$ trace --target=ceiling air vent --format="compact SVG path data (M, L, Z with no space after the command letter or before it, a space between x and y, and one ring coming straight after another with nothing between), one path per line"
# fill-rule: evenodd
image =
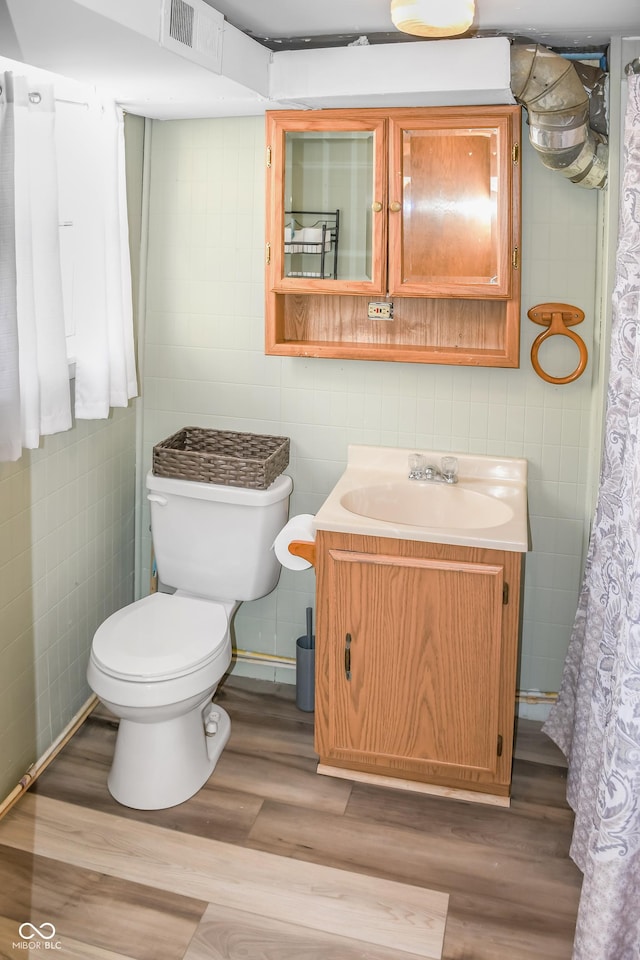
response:
M194 8L182 0L171 0L170 9L169 33L171 38L190 47L193 47L194 25Z
M211 7L203 0L163 0L161 43L163 47L216 73L220 73L222 64L222 44L224 16Z

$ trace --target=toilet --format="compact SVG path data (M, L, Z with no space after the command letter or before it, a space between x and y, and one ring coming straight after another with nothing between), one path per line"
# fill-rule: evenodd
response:
M211 775L231 733L229 714L211 701L218 684L231 663L231 620L240 602L264 597L276 587L281 567L271 546L287 520L292 480L281 474L267 489L259 490L160 477L149 473L146 478L155 556L162 590L120 609L99 626L93 640L87 674L90 688L120 721L108 784L109 791L120 804L138 809L162 809L180 804L196 793Z

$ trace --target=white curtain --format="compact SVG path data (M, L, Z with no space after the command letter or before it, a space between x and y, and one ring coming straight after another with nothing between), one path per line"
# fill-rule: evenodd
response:
M21 450L20 403L18 360L18 337L16 311L15 231L14 204L14 128L13 105L9 106L5 81L0 73L0 185L0 461L18 459Z
M82 127L83 134L76 147L80 156L78 190L83 199L80 225L83 242L77 249L76 294L78 302L76 325L76 377L75 414L79 419L107 418L110 406L125 407L129 399L138 395L135 366L125 173L124 127L122 110L112 103L95 100L89 106Z
M71 416L60 266L53 89L44 83L38 87L38 96L30 96L26 80L7 73L1 76L3 128L9 135L3 141L3 171L6 175L4 195L9 206L8 216L3 208L0 212L3 225L3 283L7 292L2 301L2 330L17 333L17 351L10 341L3 341L4 353L0 361L11 383L19 383L20 419L16 422L14 406L3 410L3 420L0 426L0 447L7 450L9 459L17 459L22 451L17 447L18 427L22 447L37 448L40 436L70 429ZM15 299L8 293L13 276ZM14 246L9 242L13 231Z
M613 311L610 372L605 425L606 432L597 505L581 595L565 666L559 698L544 729L557 742L569 761L567 797L576 815L570 854L584 874L572 960L637 960L640 956L640 77L630 77L624 141L624 164Z
M52 86L6 73L0 75L0 369L0 460L18 460L23 448L37 448L41 436L69 429L72 421L59 239L58 179L55 131L55 95ZM76 380L75 417L89 419L108 417L111 406L124 406L137 394L126 207L123 113L115 104L91 96L79 112L73 150L77 157L78 222L74 224L77 254L71 285L74 303Z

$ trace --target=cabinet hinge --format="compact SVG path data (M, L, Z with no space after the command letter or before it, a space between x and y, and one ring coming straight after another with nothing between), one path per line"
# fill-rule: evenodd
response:
M268 145L266 148L266 164L267 168L270 168L272 164L272 148Z
M519 143L514 143L512 146L512 161L515 166L519 163L519 157L520 147Z
M270 242L266 242L265 255L265 259L266 265L270 265L271 261L271 246Z
M498 735L497 742L497 756L500 757L502 756L503 748L503 739L502 735Z
M512 257L512 266L515 270L519 268L519 249L517 246L513 248Z
M507 605L509 602L509 584L505 582L503 585L502 600L503 598L503 605Z

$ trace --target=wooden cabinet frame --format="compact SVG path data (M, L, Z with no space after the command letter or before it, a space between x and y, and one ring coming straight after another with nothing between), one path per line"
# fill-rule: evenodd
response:
M267 354L507 367L519 366L520 284L520 174L519 159L520 107L500 106L494 107L337 110L308 111L276 111L267 113L267 178L265 348ZM499 193L497 283L483 286L463 279L454 282L408 283L402 279L402 245L401 214L389 210L401 169L401 133L403 126L423 124L452 130L492 124L498 131L499 151L496 176ZM375 140L374 203L383 208L375 214L371 281L338 281L283 276L285 139L287 131L374 130ZM368 302L381 299L392 299L395 313L392 321L369 320L367 313Z

